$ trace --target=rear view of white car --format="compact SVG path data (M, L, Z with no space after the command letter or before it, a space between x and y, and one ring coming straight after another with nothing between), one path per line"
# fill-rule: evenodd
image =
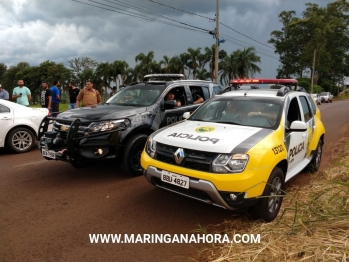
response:
M43 118L49 114L48 109L44 108L31 108L27 107L8 101L4 100L0 100L0 148L4 147L10 150L15 153L22 153L27 152L32 149L35 145L35 141L37 137L37 133L41 122Z
M333 95L329 92L323 92L318 95L321 97L321 100L324 104L324 102L329 103L329 102L332 103Z
M320 95L316 94L311 94L312 97L314 101L317 105L321 105L321 99Z

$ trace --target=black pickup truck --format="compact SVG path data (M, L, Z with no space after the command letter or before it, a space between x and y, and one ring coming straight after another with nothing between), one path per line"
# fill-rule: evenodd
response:
M141 175L140 156L149 135L158 129L181 120L184 112L194 112L201 104L194 104L193 97L200 95L205 101L221 91L221 87L217 84L210 81L192 80L178 80L169 82L153 81L147 81L133 84L122 89L104 103L99 105L74 109L63 112L54 117L46 117L42 122L39 129L39 148L44 158L48 160L59 160L71 163L74 167L79 167L104 160L116 159L125 172L135 175ZM168 92L174 92L175 100L165 100ZM53 124L52 130L48 132L49 123ZM180 100L181 106L177 106Z

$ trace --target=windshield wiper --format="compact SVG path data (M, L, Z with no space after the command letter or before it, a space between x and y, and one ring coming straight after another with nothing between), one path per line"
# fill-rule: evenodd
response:
M220 121L219 121L214 123L218 123L227 124L238 125L242 125L242 124L235 122Z

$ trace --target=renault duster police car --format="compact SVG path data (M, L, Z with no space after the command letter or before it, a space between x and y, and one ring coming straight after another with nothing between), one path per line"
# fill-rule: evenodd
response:
M147 79L147 81L136 83L122 89L112 97L105 104L74 109L61 113L56 117L46 117L41 124L39 132L39 147L44 157L48 160L59 160L71 163L77 168L94 162L99 163L103 160L117 160L125 172L135 175L141 175L140 156L149 135L158 129L181 120L184 112L192 112L201 105L193 103L195 96L200 96L206 100L222 91L220 86L210 81L192 80L163 81ZM174 94L174 100L164 100L170 91ZM53 131L48 131L48 125L53 120ZM159 77L165 77L168 75L155 75ZM179 100L182 106L176 106ZM173 75L169 75L172 80Z
M206 102L189 117L190 113L185 113L186 120L161 129L149 136L141 158L141 163L145 177L152 184L160 188L210 204L232 210L248 210L253 217L262 219L268 222L273 220L278 214L282 201L286 182L306 168L312 171L317 171L320 165L325 129L321 121L318 109L310 95L306 92L292 91L289 87L285 86L280 89L239 90L218 95Z

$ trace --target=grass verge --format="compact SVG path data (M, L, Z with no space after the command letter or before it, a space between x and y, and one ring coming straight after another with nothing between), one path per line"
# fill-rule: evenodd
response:
M289 187L282 205L279 216L271 223L266 224L256 221L250 221L246 217L240 216L234 220L225 222L219 226L224 228L220 233L229 235L232 240L234 234L260 234L262 240L257 244L241 244L234 243L221 245L217 244L203 247L197 252L197 257L193 260L202 261L316 261L334 261L349 262L349 141L345 145L344 153L340 163L333 165L324 172L313 174L316 178L308 185L297 187Z

